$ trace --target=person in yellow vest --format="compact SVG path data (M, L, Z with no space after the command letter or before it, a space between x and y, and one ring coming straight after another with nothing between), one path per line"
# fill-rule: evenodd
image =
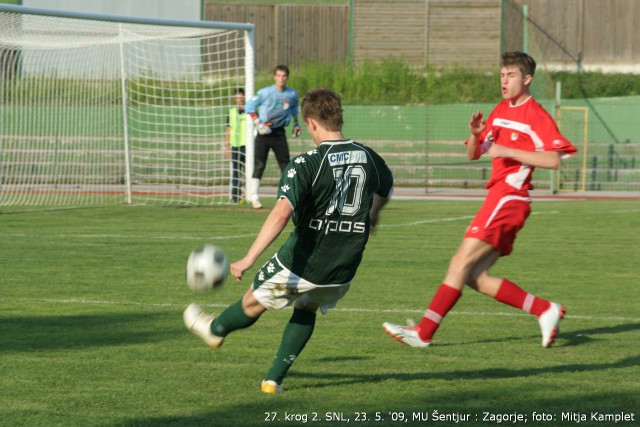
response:
M231 161L231 178L230 199L232 203L238 203L243 201L240 180L240 174L244 173L245 161L246 131L245 92L243 88L237 88L235 94L236 107L231 107L229 111L225 136L225 144L226 158Z

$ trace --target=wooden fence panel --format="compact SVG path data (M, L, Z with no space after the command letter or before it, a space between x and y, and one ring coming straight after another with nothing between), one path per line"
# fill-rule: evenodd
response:
M428 64L437 68L455 65L470 67L490 68L495 67L498 62L500 53L500 4L494 0L430 0L429 5L429 11L428 24L429 28L428 51Z
M278 64L295 65L310 61L336 63L344 61L348 58L349 38L349 5L270 5L205 3L204 20L218 21L249 22L255 24L255 62L257 71L268 71Z
M354 0L354 61L357 65L367 59L378 61L390 57L403 58L407 63L415 65L424 65L426 60L425 50L427 37L426 4L429 4L424 0L403 0L394 2L387 0Z
M276 22L274 28L277 42L275 59L277 63L296 64L312 61L319 62L343 62L347 60L348 54L349 26L349 10L347 5L281 5L276 7Z
M494 66L499 55L500 39L500 2L496 0L402 0L391 2L387 0L356 0L354 15L354 61L359 64L367 58L379 60L392 56L402 58L410 65L442 67L454 65L477 66L485 67Z
M532 22L529 33L535 46L546 63L573 65L581 58L583 66L618 66L626 64L637 64L640 60L640 31L638 31L637 19L640 14L640 1L633 0L509 0L520 6L527 4L528 14Z
M602 1L586 0L585 13L584 56L584 61L609 63L617 61L634 62L640 62L640 31L638 27L638 19L640 15L640 3L636 0L620 0Z
M640 35L636 21L640 14L640 0L357 0L353 0L353 58L356 65L368 58L378 61L390 57L403 58L409 65L443 67L458 65L491 68L496 66L501 48L506 50L523 49L528 42L532 54L548 64L573 65L581 54L584 66L599 64L611 66L629 64L637 69L640 62ZM310 61L336 63L344 62L349 56L349 5L287 5L221 4L206 2L203 19L222 21L250 22L255 24L256 69L260 71L270 70L278 63L294 65ZM527 4L530 19L528 37L523 36L523 23L520 8Z

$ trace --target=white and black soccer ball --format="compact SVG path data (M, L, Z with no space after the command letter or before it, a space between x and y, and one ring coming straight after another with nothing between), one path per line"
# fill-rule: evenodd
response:
M221 285L225 282L228 276L229 266L228 258L224 251L218 246L210 244L205 245L192 251L188 259L186 271L186 277L187 285L193 290L199 292L208 292Z

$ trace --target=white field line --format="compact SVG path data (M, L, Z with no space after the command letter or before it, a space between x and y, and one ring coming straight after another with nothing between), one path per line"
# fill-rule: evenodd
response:
M169 303L146 303L127 301L111 301L76 299L30 299L30 301L38 301L50 303L71 304L137 306L158 307L183 307L185 304ZM334 311L343 312L383 313L390 314L422 314L424 310L378 309L344 308L335 308ZM452 311L450 315L477 316L512 317L516 316L528 316L528 314L520 313ZM382 225L380 227L394 227L454 221L471 219L474 216L462 216L460 217L433 219L400 224ZM567 318L574 319L595 320L626 321L639 322L640 318L609 316L592 316L568 315ZM140 236L135 236L116 234L84 234L80 235L72 235L73 237L94 238L98 237L115 238L137 238ZM204 237L181 236L177 237L173 236L162 236L160 237L146 237L153 239L187 239L200 240ZM219 236L210 239L220 240L224 240L242 237L251 237L255 234L245 234L247 235ZM531 215L554 214L558 214L560 211L551 211L547 212L535 212ZM207 306L214 308L226 308L226 304L207 304ZM18 236L23 237L27 234L9 234L5 233L0 236ZM0 297L0 302L8 299ZM70 237L70 236L59 235L58 237Z
M381 228L385 228L400 227L417 225L422 224L449 222L472 219L475 216L463 216L459 217L443 218L436 219L422 220L410 222L395 224L381 224L377 227Z
M63 239L72 238L85 238L90 239L97 238L126 239L164 240L206 240L210 241L219 240L228 240L249 237L255 237L256 233L248 234L209 237L203 236L189 236L185 235L173 236L157 236L117 234L71 234L43 235L41 232L36 235L23 233L0 233L0 237L50 237Z
M611 211L611 213L633 213L640 212L640 209L629 209L627 210L621 210Z
M153 240L226 240L249 237L255 237L256 233L248 234L210 237L181 235L175 236L148 236L121 234L110 234L106 233L100 234L61 234L48 236L38 233L36 237L73 238L109 238L118 239L141 238ZM382 224L378 227L383 228L403 227L424 224L429 224L473 219L473 215L447 218L441 218L431 219L395 224ZM0 233L0 237L21 237L34 236L25 233ZM550 211L548 212L533 212L532 215L558 214L560 211Z
M475 218L472 214L468 216L465 216L446 218L433 219L416 221L406 223L392 224L382 224L378 227L382 228L384 227L386 228L395 227L410 226L422 224L436 223L449 222L461 220L467 220ZM557 211L549 211L547 212L532 212L531 215L536 215L557 214L561 212Z
M14 301L19 300L24 301L41 302L55 304L88 305L134 306L143 307L178 308L181 309L186 307L187 303L152 303L128 301L97 300L79 299L31 299L23 298L17 299L0 297L0 301ZM336 307L331 311L350 313L364 313L410 315L422 315L425 310L409 309L377 309L355 308L344 308ZM528 313L487 312L461 311L452 310L449 315L493 317L526 317L530 316ZM634 322L640 322L640 317L602 316L568 315L564 319L596 320ZM201 304L202 306L222 309L226 308L229 304L214 304Z

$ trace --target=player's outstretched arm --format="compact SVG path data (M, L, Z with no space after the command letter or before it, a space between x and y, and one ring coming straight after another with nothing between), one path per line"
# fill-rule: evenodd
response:
M278 200L263 224L261 229L245 257L231 264L230 269L231 274L235 277L238 282L242 279L243 273L254 265L256 261L262 254L279 235L286 226L293 213L291 206L288 201L284 199Z
M557 152L553 151L541 151L533 152L512 148L502 146L497 144L493 144L487 153L493 158L509 158L531 166L555 170L559 168L561 155Z

